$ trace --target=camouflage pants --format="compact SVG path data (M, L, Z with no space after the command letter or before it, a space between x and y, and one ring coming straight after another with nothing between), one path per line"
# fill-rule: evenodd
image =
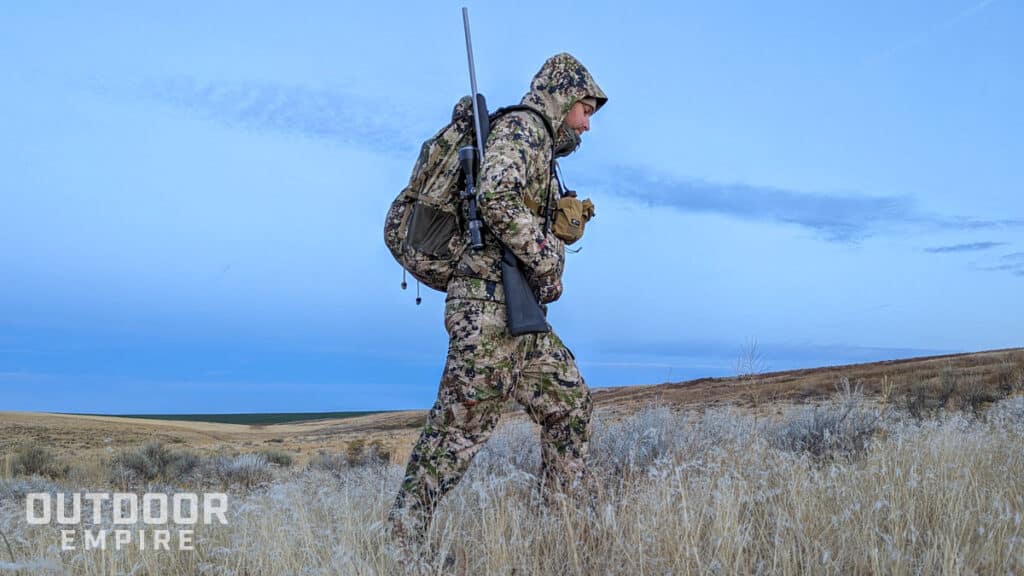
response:
M512 337L506 331L505 303L482 300L452 299L447 302L445 319L450 341L446 364L435 403L430 411L424 428L410 456L403 483L389 515L392 530L402 536L418 541L423 537L439 500L458 483L473 458L487 440L498 422L505 400L511 397L521 404L532 419L542 427L542 482L546 490L572 491L583 481L590 432L591 396L570 352L553 332Z

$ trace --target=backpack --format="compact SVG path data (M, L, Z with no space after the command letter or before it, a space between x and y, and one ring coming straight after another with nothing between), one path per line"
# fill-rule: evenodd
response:
M418 281L438 291L445 292L458 262L466 249L464 204L460 195L464 182L458 158L458 148L476 143L471 98L465 95L454 107L451 122L423 143L408 184L393 201L387 213L384 230L385 243L398 263ZM547 118L537 110L526 106L509 106L498 110L489 116L490 124L507 113L518 111L530 111L541 118L554 146L554 132ZM407 287L403 276L402 288ZM554 167L554 157L552 153L552 171Z

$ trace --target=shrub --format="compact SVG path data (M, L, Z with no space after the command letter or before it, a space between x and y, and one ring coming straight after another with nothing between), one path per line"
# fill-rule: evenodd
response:
M997 369L997 385L1003 397L1010 395L1024 387L1024 365L1014 362L1011 358L1001 362Z
M293 458L290 453L280 450L263 450L260 454L266 459L268 463L284 468L292 466L293 462Z
M957 395L961 410L970 411L976 415L980 413L982 407L990 403L1004 398L1007 394L1002 391L1000 387L992 387L988 386L984 383L979 375L970 375L962 380L957 390Z
M929 410L928 403L929 401L925 383L919 381L914 381L904 397L904 402L903 406L906 412L913 417L919 419L923 419Z
M471 467L467 474L473 478L507 477L518 472L525 472L532 475L538 475L540 468L540 445L537 433L537 426L531 422L510 422L503 425L494 433L474 459Z
M357 438L347 443L345 454L345 458L349 466L359 466L373 464L388 463L390 460L390 453L385 446L382 440L376 439L369 443L363 438Z
M957 390L958 386L958 379L953 367L948 363L943 369L940 376L940 382L938 390L938 404L942 407L948 406L949 400L953 397Z
M274 477L267 458L263 454L249 453L234 456L222 456L215 459L214 466L216 475L226 484L237 484L245 488L251 488L268 482Z
M922 419L934 415L941 409L946 408L956 389L956 377L947 366L938 381L914 381L904 398L904 410L916 419Z
M377 438L371 442L368 450L366 459L367 463L376 464L386 464L390 463L390 451L381 439Z
M366 466L390 465L390 452L382 440L376 439L368 444L364 438L358 438L347 443L344 453L332 453L321 450L311 457L307 465L307 469L314 470L319 470L336 475L341 475L355 468Z
M347 443L346 448L346 457L349 463L353 465L361 464L365 461L366 441L362 438L357 438Z
M612 475L626 474L642 470L671 449L675 439L673 433L679 426L678 420L666 406L649 406L618 424L606 425L600 419L595 423L593 437L591 443L594 460L599 463Z
M958 371L951 363L944 366L937 378L915 382L904 397L904 409L917 420L933 416L941 410L961 410L978 415L984 406L1008 396L1014 389L1014 365L1005 361L988 372L977 369L962 369Z
M887 405L893 404L896 399L897 401L897 393L901 386L898 380L886 374L882 378L880 384L881 401Z
M194 471L200 462L198 456L189 452L181 451L172 451L159 441L151 441L136 449L121 452L112 459L112 478L119 483L129 483L133 481L150 481L159 480L171 483L181 483L187 475Z
M33 442L26 442L16 448L11 465L13 476L31 476L36 475L54 479L66 477L70 466L60 459L49 449Z
M848 379L843 378L837 388L837 397L831 405L808 407L790 415L788 419L767 431L769 442L776 448L792 452L804 452L819 460L841 457L849 459L861 454L869 447L871 440L880 428L880 415L864 407L863 391L860 385L852 390Z
M320 451L309 460L308 469L319 470L336 475L344 474L349 468L349 463L346 457L340 454L332 454L324 451Z
M23 501L28 493L39 493L46 492L52 494L66 489L63 486L53 480L37 476L23 478L15 478L0 480L0 502L11 501Z
M985 414L986 421L999 428L1010 430L1016 432L1019 436L1024 437L1024 397L1017 396L998 402L989 409Z

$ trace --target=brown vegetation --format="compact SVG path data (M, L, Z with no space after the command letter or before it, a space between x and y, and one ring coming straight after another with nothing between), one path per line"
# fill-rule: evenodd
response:
M256 426L232 424L69 415L0 412L0 477L13 475L18 446L32 445L45 449L53 462L69 464L64 473L88 478L103 473L119 450L139 449L148 442L185 447L199 457L221 454L262 453L265 460L285 468L293 463L303 467L320 454L341 454L343 463L386 458L393 463L404 463L426 415L426 410L384 413L344 419ZM903 408L918 418L934 414L941 410L965 410L975 412L997 400L1024 390L1024 348L759 374L761 360L754 348L737 364L738 376L651 385L594 389L595 407L614 420L625 417L652 403L678 410L734 405L759 413L777 414L787 406L829 399L844 378L870 400ZM505 418L513 421L526 419L513 402ZM47 472L52 476L61 476L59 468Z
M764 404L776 412L781 404L798 404L825 399L835 392L836 383L845 378L863 389L865 395L883 402L914 401L921 403L926 410L976 408L1024 390L1024 349L1005 350L918 358L757 374L749 371L735 377L698 379L692 381L596 390L594 396L596 404L626 414L651 401L672 406L701 408L706 406L727 405L754 407Z
M593 479L583 501L555 498L549 506L538 505L539 448L536 427L523 421L506 422L475 460L465 480L442 502L425 546L411 556L400 553L383 531L383 518L402 476L400 466L352 466L342 451L325 456L336 468L273 469L260 454L209 456L198 468L214 461L233 474L229 525L196 526L196 551L162 552L132 547L122 551L58 550L59 526L27 526L21 505L25 492L73 490L81 486L55 483L38 477L0 480L0 528L10 536L9 568L30 573L79 574L407 574L859 574L1020 573L1023 569L1024 467L1024 397L1002 400L978 417L969 411L947 412L921 420L864 398L854 386L842 386L829 402L784 407L778 417L755 417L748 409L729 406L680 411L653 404L623 419L599 409L595 423L591 464ZM348 444L353 454L367 443ZM166 449L148 448L162 459Z
M536 427L512 407L503 426L476 459L466 479L444 500L417 562L430 573L444 573L452 557L463 573L569 574L633 573L1018 573L1024 569L1024 497L1019 480L1024 471L1024 350L1003 351L762 374L751 360L737 377L597 390L589 507L556 500L554 507L538 507L539 446ZM36 573L242 574L341 573L401 574L417 565L400 556L383 531L383 520L425 411L336 420L257 426L0 412L0 521L12 570ZM196 529L196 552L57 550L58 528L24 523L23 494L104 487L127 491L212 488L232 494L231 524Z

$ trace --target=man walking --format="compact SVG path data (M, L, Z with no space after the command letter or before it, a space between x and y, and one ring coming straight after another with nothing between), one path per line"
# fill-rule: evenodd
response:
M448 354L436 401L409 459L404 479L388 518L394 534L413 543L422 541L439 500L458 483L471 461L496 427L506 398L514 398L541 427L543 490L568 493L579 487L585 475L592 406L590 392L578 370L573 355L553 331L512 337L507 328L501 269L503 246L514 253L539 302L545 305L561 297L565 244L577 240L594 212L592 203L561 195L561 186L553 170L553 159L570 154L579 146L581 133L588 131L590 118L608 100L584 66L571 55L563 53L546 60L520 103L537 111L515 111L501 117L492 125L479 178L478 208L484 224L484 249L465 251L447 288L445 324L450 340ZM541 116L545 117L555 132L554 143ZM554 223L553 230L546 233L545 218Z

